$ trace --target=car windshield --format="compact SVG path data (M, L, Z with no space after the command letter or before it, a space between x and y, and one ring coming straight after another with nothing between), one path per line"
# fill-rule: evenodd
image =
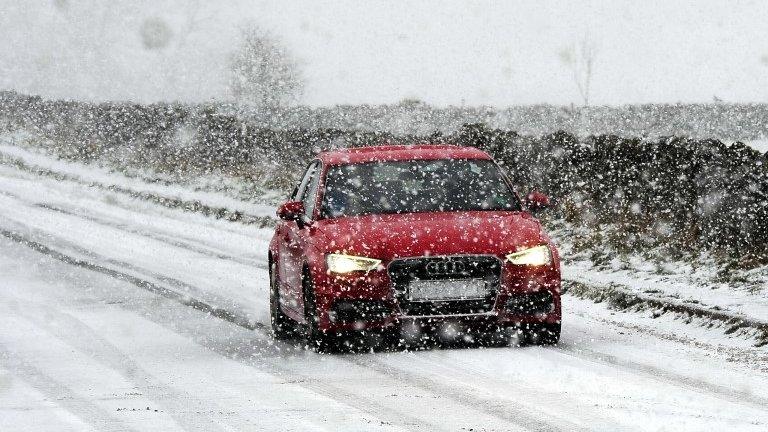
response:
M328 171L322 209L323 218L334 218L367 214L466 211L520 211L520 201L503 178L499 168L489 160L441 159L437 160L416 160L351 164L331 167Z

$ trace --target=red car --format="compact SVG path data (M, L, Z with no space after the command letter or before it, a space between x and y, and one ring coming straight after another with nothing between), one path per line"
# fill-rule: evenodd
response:
M443 145L357 147L320 153L310 165L288 201L277 209L279 221L269 248L271 323L275 338L289 338L303 327L311 345L326 350L342 332L381 331L409 339L430 335L449 337L475 332L522 335L527 342L553 344L559 340L561 324L559 253L530 211L548 205L548 199L540 193L530 193L522 203L508 179L487 153L474 148Z

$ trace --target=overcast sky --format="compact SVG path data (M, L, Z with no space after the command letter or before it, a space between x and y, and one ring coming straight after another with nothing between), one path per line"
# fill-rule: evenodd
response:
M483 1L379 2L357 1L289 1L67 0L0 0L0 88L59 97L101 100L114 99L143 101L228 99L226 59L235 46L239 26L252 22L275 33L300 61L307 82L302 103L319 105L397 102L404 98L418 98L437 105L484 105L503 106L540 103L567 104L581 101L565 52L586 37L596 50L591 96L593 104L618 104L648 102L710 102L714 100L768 102L768 1L563 1L549 2ZM148 21L167 23L171 35L163 49L146 49L139 30Z

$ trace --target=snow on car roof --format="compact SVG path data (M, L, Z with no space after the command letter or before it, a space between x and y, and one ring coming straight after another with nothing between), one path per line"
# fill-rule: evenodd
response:
M451 145L425 144L417 145L385 145L340 149L320 153L317 157L325 164L332 165L380 161L447 159L492 159L488 154L476 148Z

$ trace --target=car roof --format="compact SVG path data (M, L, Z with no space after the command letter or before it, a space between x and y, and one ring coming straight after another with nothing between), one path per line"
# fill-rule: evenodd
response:
M420 144L416 145L384 145L339 149L319 153L317 158L327 165L338 165L382 161L453 159L475 159L492 160L488 154L476 148L441 144Z

